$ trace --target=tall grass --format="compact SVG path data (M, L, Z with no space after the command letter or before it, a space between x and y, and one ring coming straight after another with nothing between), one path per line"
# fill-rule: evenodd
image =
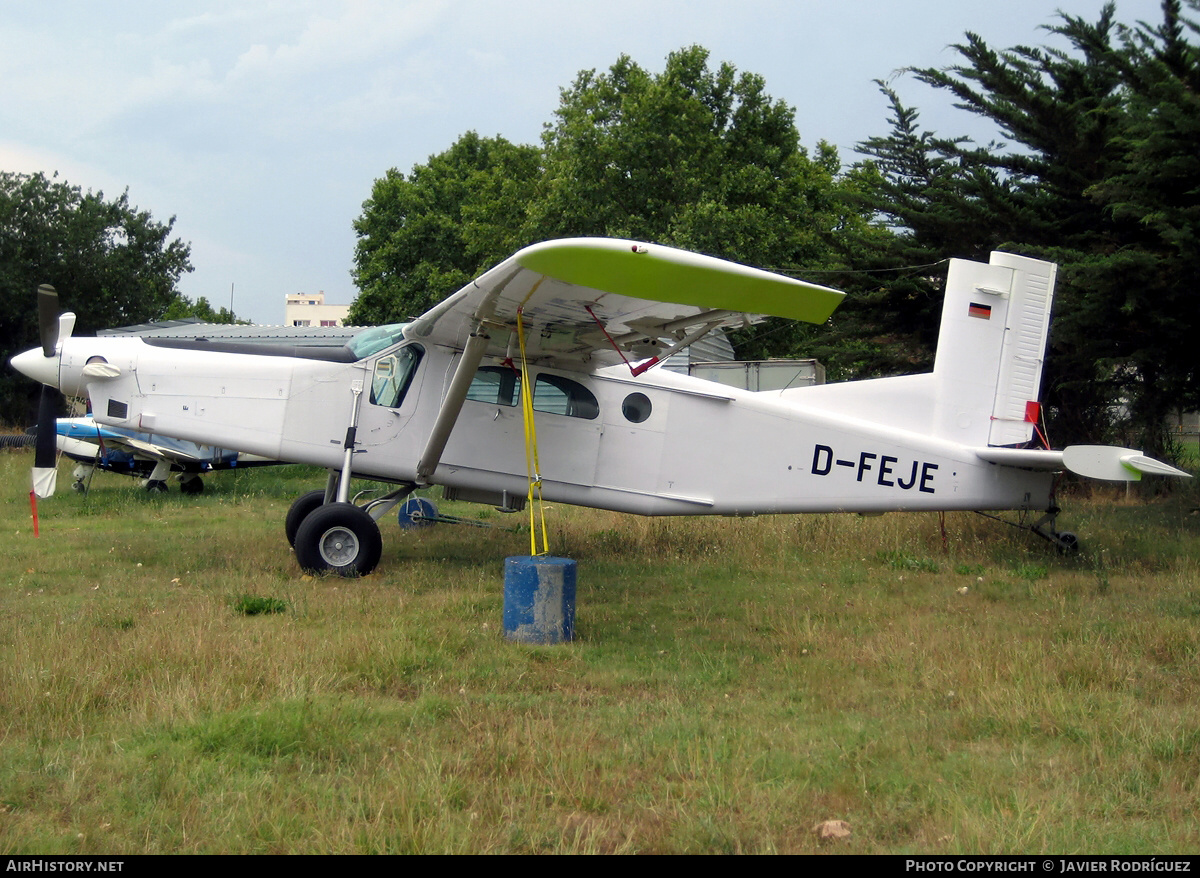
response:
M1200 695L1200 521L1193 492L1150 504L1118 498L1071 501L1062 525L1081 533L1084 554L1063 560L1030 536L973 515L947 515L945 545L932 515L766 517L759 519L642 519L554 506L551 549L579 560L577 641L558 647L512 646L501 637L502 559L526 551L527 535L504 530L443 526L405 533L386 521L384 558L377 573L355 581L305 576L287 550L281 522L292 497L322 483L323 475L294 467L213 476L200 497L142 495L129 481L98 475L86 498L67 492L40 504L42 537L33 539L28 517L26 453L0 453L0 572L0 849L7 853L296 852L1114 852L1194 851L1199 844L1200 742L1194 707ZM820 848L811 827L825 819L847 819L854 835L835 847ZM463 505L448 511L508 526L513 520Z

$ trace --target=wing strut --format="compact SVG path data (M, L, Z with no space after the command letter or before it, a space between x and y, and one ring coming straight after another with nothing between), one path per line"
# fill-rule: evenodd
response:
M631 368L632 375L636 377L689 345L697 341L721 325L722 320L715 320L704 324L679 340L666 350L638 366Z
M636 377L717 328L729 317L736 313L726 310L715 310L663 324L657 328L657 332L664 336L669 335L700 323L699 327L684 335L666 350L635 366L627 358L621 346L647 337L647 333L639 332L626 333L615 340L589 304L583 307L591 317L610 344L629 368L633 377Z
M439 462L466 397L470 385L486 351L490 338L480 325L467 341L460 359L417 467L417 482L427 484Z

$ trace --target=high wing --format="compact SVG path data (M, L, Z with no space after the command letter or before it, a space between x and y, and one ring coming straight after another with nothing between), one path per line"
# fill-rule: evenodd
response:
M660 358L716 328L744 326L767 315L823 323L843 299L843 292L707 256L656 245L616 239L576 238L545 242L524 248L411 323L405 336L460 349L482 328L490 338L486 353L495 356L512 355L517 346L515 338L518 309L525 329L527 356L585 363L593 368L621 361L617 346L635 359L656 355Z
M463 351L416 469L419 481L428 479L436 469L476 370L485 355L514 358L521 349L517 333L518 313L524 330L525 354L530 359L562 361L564 366L589 369L620 363L628 350L635 359L652 358L632 369L634 376L720 326L746 326L759 313L823 323L842 300L841 292L719 259L660 246L618 239L576 238L539 243L523 249L409 324L404 336Z

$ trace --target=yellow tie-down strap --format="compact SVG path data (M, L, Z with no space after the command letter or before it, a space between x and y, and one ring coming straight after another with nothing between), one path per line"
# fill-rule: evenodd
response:
M516 315L517 330L520 352L521 392L528 480L528 503L530 522L531 556L549 555L548 539L542 497L542 490L533 403L533 386L528 373L524 327L521 308L518 308ZM538 536L540 530L542 548L538 549Z

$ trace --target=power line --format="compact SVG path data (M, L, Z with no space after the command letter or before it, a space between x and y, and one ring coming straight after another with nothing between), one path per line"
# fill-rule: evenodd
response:
M931 263L893 268L865 269L858 270L848 269L806 269L784 268L770 268L764 269L789 276L832 275L862 275L888 273L910 272L939 267L948 263L950 259L943 259L936 262Z

